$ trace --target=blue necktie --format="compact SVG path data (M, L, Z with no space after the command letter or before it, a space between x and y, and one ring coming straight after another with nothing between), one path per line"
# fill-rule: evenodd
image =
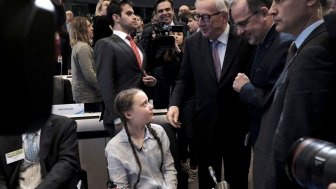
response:
M25 159L30 162L36 162L38 159L38 155L39 151L37 142L35 142L35 139L37 135L37 133L27 133L26 138L25 155Z

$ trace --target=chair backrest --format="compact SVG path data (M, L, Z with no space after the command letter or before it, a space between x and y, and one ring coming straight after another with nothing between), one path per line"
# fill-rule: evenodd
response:
M54 76L53 95L53 105L58 104L69 104L74 103L73 99L71 82L67 79L65 79L61 76Z

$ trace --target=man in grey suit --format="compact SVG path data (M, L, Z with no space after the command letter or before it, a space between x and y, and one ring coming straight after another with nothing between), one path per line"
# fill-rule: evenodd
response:
M215 184L210 175L209 176L208 166L212 166L216 174L217 180L220 180L221 174L222 160L224 160L224 165L225 179L231 185L232 189L247 189L250 148L244 145L244 138L248 131L247 112L246 108L239 99L239 95L232 88L232 83L237 73L244 71L253 51L253 47L249 45L246 41L234 35L232 28L228 23L228 9L223 0L197 0L195 4L196 8L195 18L198 20L200 31L187 38L185 42L185 52L180 70L180 78L177 83L170 100L170 106L167 114L167 118L172 125L177 128L181 126L179 122L179 112L183 101L183 97L187 91L194 90L195 98L195 129L199 162L198 166L199 172L199 188L204 189L213 188ZM219 72L217 75L214 63L215 59L220 65ZM216 41L218 45L212 51L211 47ZM217 59L213 58L212 53L218 54Z
M80 166L77 135L76 131L77 125L75 121L62 116L52 115L49 119L36 133L37 134L36 143L38 143L39 149L38 157L37 161L32 162L27 160L29 158L23 156L24 151L27 150L24 140L26 140L26 133L14 135L0 136L0 189L34 188L39 189L76 189L79 180Z
M156 81L154 77L147 75L145 71L146 67L146 56L143 50L138 46L136 47L140 57L140 63L137 59L137 57L131 47L132 42L128 37L136 28L136 18L131 2L124 0L117 2L112 2L107 9L107 16L109 21L113 27L113 34L109 37L98 40L94 48L94 58L96 65L98 85L101 92L104 104L104 110L102 115L105 128L110 132L112 136L115 134L113 130L121 130L121 122L113 108L115 96L122 90L134 87L142 89L146 91L146 87L150 87L154 86Z
M294 51L293 56L289 57L283 72L279 77L272 92L274 96L273 100L267 103L272 103L264 114L261 121L260 135L269 135L267 139L258 138L256 144L261 143L270 144L269 160L264 162L264 164L253 168L263 170L266 178L260 181L264 183L258 188L286 189L303 188L290 180L286 174L286 163L289 156L290 149L294 142L302 137L311 137L335 143L336 139L334 131L334 125L329 123L334 121L334 109L336 105L336 100L335 96L336 92L336 47L326 29L325 23L322 18L322 7L319 0L306 1L304 0L293 0L279 1L277 0L273 2L270 12L274 17L277 31L291 33L296 37L293 46Z

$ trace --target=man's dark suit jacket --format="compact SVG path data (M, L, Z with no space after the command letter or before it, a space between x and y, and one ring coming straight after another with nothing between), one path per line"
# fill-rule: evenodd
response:
M258 141L271 144L270 149L272 150L269 156L269 160L264 162L261 169L267 169L265 173L265 184L263 188L282 189L301 188L289 180L286 174L285 167L291 147L296 140L302 137L312 137L317 138L335 143L336 140L333 123L335 115L336 99L335 97L336 93L336 46L330 39L330 35L326 32L325 24L321 24L312 32L298 49L297 54L292 61L288 63L275 86L273 102L262 118L261 130L259 136L269 136L264 138L258 138L257 143Z
M324 16L324 19L326 24L327 30L331 36L335 41L336 37L336 13L335 11L330 13L329 14Z
M75 189L79 179L80 163L79 158L78 141L76 131L77 126L76 122L68 118L52 115L46 124L43 128L42 126L40 140L40 150L39 155L43 182L36 189ZM0 177L0 189L14 189L18 186L20 165L23 160L17 161L7 165L5 154L22 148L22 135L13 135L11 136L0 136L0 152L1 156Z
M94 58L96 65L97 77L99 89L100 89L105 107L103 112L103 118L104 124L113 124L113 120L119 117L116 113L114 109L114 100L116 96L120 91L131 88L136 87L136 88L145 89L145 86L142 81L143 71L146 67L146 54L142 51L143 55L142 68L140 68L135 55L130 46L122 39L118 35L113 34L109 37L98 40L94 48ZM107 128L113 130L115 128Z
M264 163L264 153L268 153L264 146L260 146L260 144L254 146L256 140L258 136L262 114L266 106L264 102L274 86L285 65L287 53L290 45L294 39L294 36L288 34L280 33L275 30L275 25L273 24L266 36L262 44L258 45L257 49L254 56L253 61L250 67L249 76L251 82L243 86L240 92L240 99L249 105L250 129L250 133L249 138L251 143L254 147L254 158L253 163L255 164L260 163L262 166ZM259 188L259 182L264 175L264 170L253 169L253 182L254 188ZM270 144L262 144L266 146Z
M185 44L185 51L180 71L180 80L178 80L170 100L170 106L178 106L181 110L183 103L183 98L186 92L194 88L195 100L195 112L196 138L197 136L200 163L199 170L200 178L208 174L207 167L204 163L206 160L210 162L221 155L225 148L232 153L231 155L237 157L235 162L231 162L227 161L225 165L230 164L232 165L245 158L237 154L233 154L238 150L245 151L241 149L244 143L244 138L248 130L248 122L246 108L239 99L239 94L233 90L232 84L238 72L244 72L253 52L253 48L240 38L234 36L231 29L229 37L219 83L216 77L211 51L210 43L209 39L204 38L201 32L197 32L186 39ZM240 170L239 166L236 171L240 174L245 174L248 170ZM220 165L214 167L215 172L220 174ZM214 182L209 179L208 186ZM246 162L238 162L242 166ZM229 183L232 183L230 179L228 177ZM234 178L236 179L245 179L243 178Z
M276 32L274 23L265 37L264 41L258 46L256 51L251 65L250 66L249 75L248 75L251 82L245 85L241 89L240 94L240 98L243 102L247 103L249 107L250 127L251 127L250 132L249 138L252 145L254 144L258 135L260 124L261 116L264 109L264 99L273 87L282 71L286 61L287 52L290 45L294 38L292 35Z

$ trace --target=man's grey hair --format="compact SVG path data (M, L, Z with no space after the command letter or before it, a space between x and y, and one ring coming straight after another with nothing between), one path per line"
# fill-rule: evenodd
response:
M215 5L218 11L220 12L224 12L228 13L228 8L226 0L213 0L215 3ZM207 0L196 0L195 5L196 6L198 2L203 1L209 1Z

